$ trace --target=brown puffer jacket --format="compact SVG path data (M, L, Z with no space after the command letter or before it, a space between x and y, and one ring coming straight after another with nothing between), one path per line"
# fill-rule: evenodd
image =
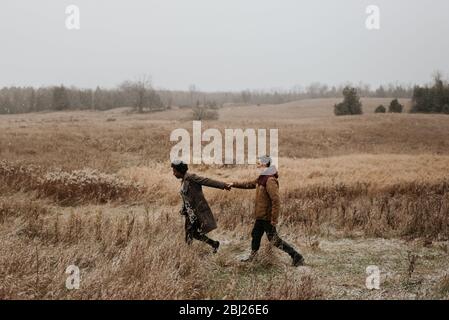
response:
M233 188L246 189L256 189L255 207L254 212L255 219L269 221L274 223L278 222L279 213L280 209L280 204L279 185L277 175L273 176L268 176L262 177L262 176L255 180L244 182L237 182L233 183Z

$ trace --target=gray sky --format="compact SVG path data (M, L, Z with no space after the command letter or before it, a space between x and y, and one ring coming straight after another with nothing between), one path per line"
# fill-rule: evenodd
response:
M111 87L142 74L151 74L155 87L186 90L191 83L203 90L227 90L289 88L317 81L333 85L348 82L357 83L361 81L377 86L381 83L397 82L404 83L424 83L430 81L430 74L438 68L447 77L449 73L449 0L347 0L343 1L327 0L129 0L2 0L0 7L0 86L19 85L31 85L35 86L60 84L93 87L97 85ZM365 29L366 7L371 4L380 6L381 30L371 31ZM81 30L66 30L65 7L75 3L80 9Z

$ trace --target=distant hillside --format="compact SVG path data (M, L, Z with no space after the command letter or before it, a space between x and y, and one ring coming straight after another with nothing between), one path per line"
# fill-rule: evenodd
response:
M226 107L220 110L220 120L236 120L244 118L250 120L255 117L260 120L291 119L334 116L334 105L342 101L342 98L331 98L327 99L313 99L301 100L278 105L263 105L259 106L255 105L252 106ZM363 104L363 111L365 114L374 113L375 108L382 104L388 109L388 106L393 99L394 98L362 98L361 100ZM400 103L405 106L405 113L411 108L411 99L399 99Z

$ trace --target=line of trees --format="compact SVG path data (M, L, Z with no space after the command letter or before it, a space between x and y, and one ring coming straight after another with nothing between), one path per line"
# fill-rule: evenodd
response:
M334 105L334 114L338 116L347 115L358 115L363 114L362 105L357 89L349 86L348 86L343 89L343 96L344 98L342 102ZM388 113L403 113L404 106L400 103L398 99L393 99L390 104L388 108ZM375 110L375 113L386 113L387 109L383 105L379 105Z
M185 91L176 91L153 88L150 77L144 76L132 81L126 81L115 88L107 89L99 87L95 89L82 89L75 87L60 86L35 88L31 87L7 87L0 89L0 114L8 114L34 112L49 110L81 110L85 109L104 110L121 107L134 107L137 112L142 112L162 110L175 106L181 107L196 108L202 107L214 109L227 104L279 104L302 99L317 98L334 98L342 97L344 86L332 87L318 83L314 83L304 88L300 87L295 87L290 90L273 89L269 90L246 90L239 92L202 92L193 84ZM358 93L366 97L412 97L413 88L399 85L390 85L372 90L368 85L360 84L356 88Z
M449 114L449 84L445 81L442 80L441 73L437 72L434 76L434 81L433 85L424 87L416 86L413 93L412 100L413 102L411 110L412 113L442 113Z
M81 89L74 87L69 88L64 86L47 87L36 89L32 87L12 87L0 89L0 114L8 114L34 112L49 110L54 110L58 111L67 110L81 110L85 109L104 110L121 107L128 106L134 107L138 112L161 110L168 108L169 104L164 104L159 94L153 89L149 77L145 76L133 81L124 81L118 88L110 89L103 89L98 86L95 90L89 89Z
M336 105L334 110L336 115L352 114L362 114L362 106L359 97L379 97L412 98L412 104L411 113L444 113L449 114L449 84L442 79L441 73L435 73L433 84L425 86L406 87L398 85L381 86L375 90L371 90L369 86L361 84L359 86L331 87L316 82L305 88L297 87L287 91L273 89L269 91L246 90L239 92L202 92L195 85L191 85L187 91L174 91L159 89L154 89L148 76L144 76L134 81L125 81L116 88L106 89L98 87L95 90L61 86L36 88L30 87L7 87L0 89L0 114L7 114L33 112L48 110L80 110L84 109L103 110L121 107L134 107L137 112L164 110L173 106L201 109L201 108L216 109L226 104L279 104L302 99L313 98L328 98L343 97L343 102ZM388 109L389 112L403 112L403 107L394 99ZM376 112L387 112L386 108L380 105Z
M413 90L411 113L440 113L449 114L449 83L443 80L441 72L436 72L434 75L434 81L432 85L422 86L415 86ZM345 115L353 115L362 114L362 106L358 89L353 87L348 86L343 89L342 93L344 100L340 103L334 105L334 112L336 116ZM392 100L388 108L388 113L403 113L404 107L397 98ZM375 113L386 113L386 109L382 104L375 109Z
M166 107L162 103L160 97L152 90L146 90L142 92L139 87L130 87L126 90L110 89L103 89L98 87L94 90L88 89L68 88L61 85L56 87L48 87L36 89L29 87L22 88L14 87L0 89L0 114L8 114L34 112L49 110L83 110L87 109L104 110L126 106L130 106L135 107L138 111L162 109Z

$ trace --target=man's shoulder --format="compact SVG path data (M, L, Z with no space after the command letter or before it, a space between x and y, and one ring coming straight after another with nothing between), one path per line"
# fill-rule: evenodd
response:
M194 173L186 173L184 177L184 180L187 181L194 183L200 183L201 180L204 179L204 178Z
M184 179L189 181L196 180L194 179L199 177L194 173L187 173L189 172L185 173Z

